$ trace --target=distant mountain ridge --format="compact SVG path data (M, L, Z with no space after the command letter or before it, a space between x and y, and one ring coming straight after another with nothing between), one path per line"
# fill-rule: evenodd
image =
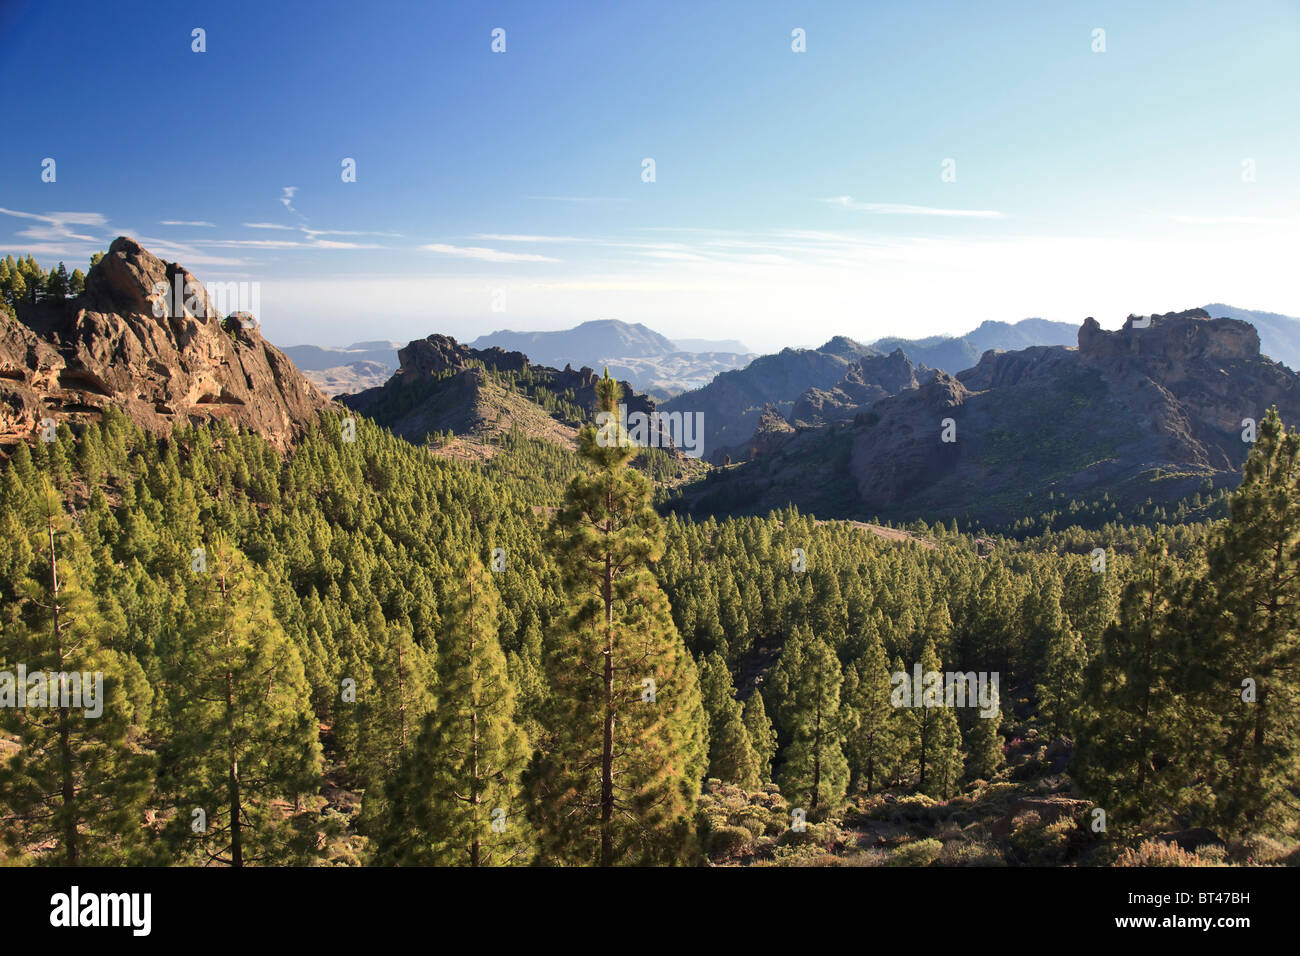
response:
M973 366L988 349L1013 349L1036 345L1072 345L1077 331L1072 325L1033 318L1011 323L988 321L961 337L938 336L917 340L885 338L867 345L840 334L816 349L784 349L778 354L761 356L742 369L722 373L706 386L673 397L663 405L665 411L702 412L705 417L705 455L718 462L722 457L745 458L756 427L769 406L796 424L806 418L817 421L854 414L849 409L894 391L873 376L887 373L888 364L864 368L858 363L900 354L910 369L924 378L938 368L952 374Z
M595 367L604 358L645 357L666 355L679 351L672 341L640 323L633 324L608 319L586 321L568 330L528 332L501 330L481 336L467 344L473 349L500 348L524 353L536 364L562 367L566 364Z
M876 351L886 354L900 348L912 362L955 374L978 363L981 356L989 349L1007 351L1036 346L1066 346L1075 344L1077 327L1069 323L1050 321L1039 318L1027 318L1014 323L991 320L983 322L973 331L958 337L936 336L914 340L892 337L883 338L871 343Z
M1259 420L1274 405L1285 422L1300 421L1300 374L1260 354L1260 336L1249 323L1196 310L1152 316L1146 326L1129 317L1120 331L1107 332L1091 317L1077 330L1077 347L1035 346L1017 351L987 351L976 366L954 376L944 372L875 402L849 419L799 429L767 426L750 462L713 475L686 499L683 506L698 513L760 513L792 503L826 517L908 519L956 518L992 523L1010 520L1039 498L1094 501L1104 495L1127 513L1149 499L1165 502L1188 498L1208 487L1236 486L1250 445L1243 437L1245 419Z
M384 340L355 343L346 347L327 347L312 345L285 346L282 350L303 371L319 371L357 362L372 362L397 367L397 352L402 343Z
M719 373L742 366L754 357L752 353L686 349L644 325L607 319L589 321L567 330L535 332L497 331L476 338L468 347L476 349L498 348L525 353L533 363L557 368L586 366L598 370L608 369L612 376L629 381L638 389L660 400L705 384ZM701 346L728 344L697 340L687 340Z
M700 353L727 352L739 354L749 354L753 351L737 339L714 340L690 338L691 339L677 339L675 343L677 351Z
M286 346L283 350L317 387L329 397L358 392L383 384L398 366L397 353L401 343L383 340L354 343L346 348L326 347L311 345Z
M676 396L662 405L665 412L701 412L704 416L704 455L713 456L726 448L739 448L748 443L765 411L770 408L786 417L801 394L812 388L831 389L844 379L851 365L864 356L879 354L870 348L839 335L817 349L785 349L776 354L760 356L743 368L721 373L702 388ZM738 449L734 454L743 455Z

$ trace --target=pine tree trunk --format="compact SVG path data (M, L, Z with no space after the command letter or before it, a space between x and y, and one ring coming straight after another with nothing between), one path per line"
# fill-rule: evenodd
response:
M926 774L927 750L926 746L929 727L928 724L929 719L928 712L923 715L922 720L920 740L920 773L919 786L923 791L926 781Z
M238 759L235 740L235 721L234 676L230 661L232 630L228 624L226 631L227 670L225 675L226 685L226 727L228 736L229 764L228 788L231 837L231 866L243 867L242 850L241 804ZM224 570L221 577L222 610L226 610L228 593Z
M473 828L473 834L470 850L470 866L476 867L480 866L480 844L481 846L479 808L481 804L481 797L479 773L478 725L477 714L478 699L474 696L471 700L470 718L471 740L471 797ZM471 585L469 656L471 690L477 686L475 667L475 609L473 591Z
M821 734L822 712L819 704L816 714L814 744L814 756L813 783L809 809L811 813L816 810L820 785L821 761Z
M607 547L605 556L604 583L605 626L604 671L604 703L605 707L601 764L601 833L600 866L609 866L613 863L612 823L614 804L613 770L614 696L612 578L612 556ZM612 522L607 518L605 524L605 534L610 535ZM612 505L611 497L607 492L606 499L607 514Z
M74 764L71 745L71 730L68 707L60 706L59 717L61 785L64 837L68 866L79 866L79 853L77 823L75 808L75 783ZM48 529L49 540L53 622L56 656L61 674L63 670L64 658L61 637L59 594L53 518L50 514ZM60 705L64 696L60 692Z

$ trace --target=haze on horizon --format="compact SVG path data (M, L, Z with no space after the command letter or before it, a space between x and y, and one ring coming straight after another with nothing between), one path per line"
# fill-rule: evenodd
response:
M12 103L31 104L0 149L0 250L79 266L123 233L207 281L260 281L263 330L275 343L333 345L444 332L468 341L494 329L557 330L602 317L642 323L671 338L738 338L757 351L820 344L838 333L859 339L965 333L985 320L1045 319L1117 327L1128 313L1180 310L1211 302L1300 315L1292 252L1300 245L1299 131L1289 122L1300 88L1292 62L1300 34L1295 5L1257 0L1229 6L1099 3L1082 10L836 3L800 10L732 3L615 8L585 2L545 11L521 2L446 11L412 3L376 19L329 0L304 15L261 5L237 5L193 23L163 3L68 10L20 1L0 12L0 75ZM105 83L105 51L130 68L130 91ZM115 98L140 97L127 123ZM57 162L54 182L42 179L46 158ZM493 52L494 29L504 30L505 52ZM205 52L194 52L193 29L203 29Z

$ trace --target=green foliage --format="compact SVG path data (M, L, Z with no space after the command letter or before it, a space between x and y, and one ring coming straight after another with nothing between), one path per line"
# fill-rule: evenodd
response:
M849 768L842 748L843 734L840 694L842 675L839 663L829 645L798 628L786 644L773 683L784 688L783 725L790 738L780 775L781 790L792 805L804 806L810 816L833 809L842 801L848 784Z
M18 748L0 764L0 842L17 852L31 854L37 861L71 865L114 865L141 859L148 850L143 816L152 780L153 760L141 741L153 694L134 660L100 641L108 623L99 615L88 581L89 554L76 531L67 529L56 498L47 492L40 495L46 526L4 521L11 534L9 556L14 602L5 604L0 626L0 731L11 736ZM32 675L43 675L40 685L29 684ZM20 690L21 667L29 676Z
M245 557L219 538L205 554L207 567L194 574L186 590L186 623L162 649L172 735L161 756L159 782L176 814L166 832L182 859L241 865L304 862L316 851L311 811L303 802L320 787L321 750L301 655L275 619L270 592ZM197 831L192 813L197 809L206 817Z
M700 664L700 686L704 707L709 719L709 753L708 776L755 790L760 784L760 760L752 744L743 717L743 710L736 698L731 676L724 659L716 652Z
M581 452L590 469L573 479L553 522L552 535L568 598L564 617L550 633L544 659L553 694L544 739L530 779L535 820L542 835L544 859L603 865L681 861L687 852L695 801L707 758L707 721L701 702L696 667L674 627L668 601L648 567L664 552L662 523L649 504L649 481L626 467L635 451L617 422L618 387L607 375L599 384L600 408L611 420L581 430Z
M488 574L479 562L471 561L465 574L465 591L449 612L438 664L438 702L412 751L406 755L388 788L388 808L378 849L379 862L412 865L451 865L490 866L522 861L527 851L519 779L527 758L527 741L515 722L515 696L497 636L499 601Z

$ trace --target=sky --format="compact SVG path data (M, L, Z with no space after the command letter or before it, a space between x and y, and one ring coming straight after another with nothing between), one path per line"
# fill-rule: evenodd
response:
M1252 0L1223 3L722 2L406 3L64 3L0 0L0 250L75 266L123 234L210 282L258 282L261 330L273 343L334 345L446 333L467 340L494 329L556 329L605 318L644 323L671 338L740 339L756 351L820 344L837 333L859 339L965 333L987 319L1043 318L1117 328L1127 314L1178 310L1215 302L1300 316L1295 250L1300 247L1300 3Z

